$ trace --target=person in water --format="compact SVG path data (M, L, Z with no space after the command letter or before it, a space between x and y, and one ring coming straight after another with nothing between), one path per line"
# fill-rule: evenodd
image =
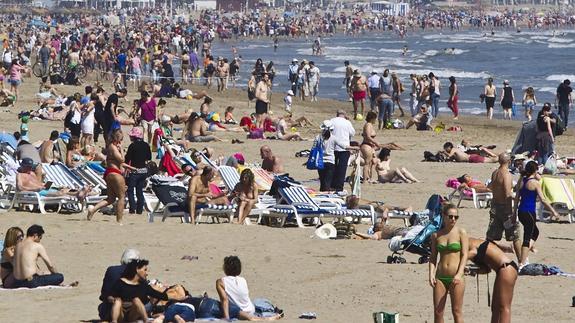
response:
M468 239L467 232L463 229L456 226L456 223L459 217L457 208L452 204L445 204L442 210L443 226L438 232L432 234L431 239L431 254L429 264L429 283L433 289L434 319L434 323L443 322L444 311L448 293L450 295L453 315L455 323L463 323L463 314L462 310L465 287L463 276L468 254Z

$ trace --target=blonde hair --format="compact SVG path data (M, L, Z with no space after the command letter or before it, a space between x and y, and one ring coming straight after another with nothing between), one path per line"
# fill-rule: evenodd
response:
M21 235L20 239L23 238L24 234L23 230L21 228L17 227L12 227L7 230L5 237L4 244L4 250L11 247L15 246L18 243L19 239L18 235Z

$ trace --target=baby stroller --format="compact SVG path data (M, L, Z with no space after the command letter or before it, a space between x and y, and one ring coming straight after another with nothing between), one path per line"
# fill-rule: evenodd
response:
M419 255L418 263L420 264L427 263L431 254L431 245L430 238L431 234L438 231L442 226L442 216L441 211L443 200L444 200L440 195L434 194L429 199L426 206L426 210L429 210L429 221L417 235L411 239L405 239L401 241L400 248L399 250L393 250L393 254L387 257L387 263L405 263L406 259L402 256L405 251Z

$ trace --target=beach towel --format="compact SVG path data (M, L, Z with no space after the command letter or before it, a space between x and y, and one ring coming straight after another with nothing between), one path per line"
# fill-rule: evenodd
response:
M448 188L458 189L461 184L456 178L451 178L447 180L445 184ZM467 189L462 191L465 196L468 197L472 197L473 195L472 191Z
M560 203L566 205L569 210L575 209L575 184L573 180L568 178L562 178L550 177L544 176L541 180L541 187L543 195L549 202L553 204Z
M20 291L31 290L39 290L58 289L71 289L77 287L75 286L71 286L67 285L65 286L44 286L33 288L28 288L24 287L18 288L6 288L0 287L0 292Z

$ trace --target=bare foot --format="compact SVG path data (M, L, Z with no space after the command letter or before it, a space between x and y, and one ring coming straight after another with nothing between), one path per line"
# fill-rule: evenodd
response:
M77 287L79 285L79 281L75 281L67 285L63 285L65 286L72 287Z
M89 206L87 209L88 213L87 211L87 220L90 221L91 221L95 213L95 209L94 206Z

